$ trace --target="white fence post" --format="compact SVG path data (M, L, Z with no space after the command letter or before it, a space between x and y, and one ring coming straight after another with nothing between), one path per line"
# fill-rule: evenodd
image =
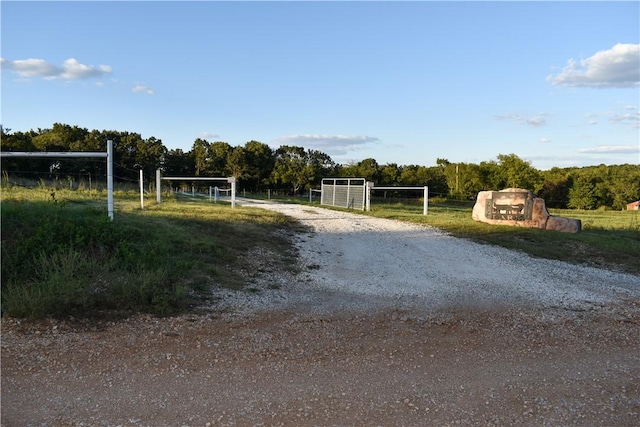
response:
M425 215L426 216L428 212L428 186L424 186L424 196L423 215Z
M232 177L231 190L231 200L232 208L235 208L236 206L236 178L234 177Z
M141 168L139 175L140 196L141 209L144 209L144 184L143 171Z
M112 222L114 218L114 212L113 189L113 140L107 140L107 204L108 216Z
M161 204L161 173L160 169L156 169L156 200L157 204Z
M366 184L366 207L366 211L370 211L371 191L371 190L374 186L374 182L371 182L367 181Z

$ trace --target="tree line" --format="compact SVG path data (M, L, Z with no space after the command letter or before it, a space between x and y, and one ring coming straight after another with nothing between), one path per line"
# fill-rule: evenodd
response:
M241 146L232 146L224 141L210 142L200 138L194 140L191 150L167 149L160 139L154 137L144 138L138 133L125 131L95 130L55 122L52 128L12 132L1 127L0 147L2 151L106 151L106 140L112 140L114 148L114 178L118 181L137 181L141 169L146 179L152 180L158 167L165 176L237 177L239 188L250 192L276 188L298 194L313 188L318 188L323 177L362 177L380 186L429 186L429 194L471 200L475 199L478 191L515 187L528 189L538 196L544 198L549 207L585 209L609 208L624 209L627 203L640 199L640 165L623 165L556 168L542 172L514 154L499 154L495 160L484 161L479 164L450 162L446 159L437 158L435 166L380 164L373 158L338 165L327 153L298 146L283 145L275 149L254 139ZM98 177L106 175L106 162L90 159L2 158L2 172L10 175L41 178Z

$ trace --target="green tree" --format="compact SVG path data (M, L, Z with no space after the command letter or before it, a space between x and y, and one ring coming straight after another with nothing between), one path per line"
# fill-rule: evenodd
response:
M590 178L586 176L580 176L575 179L572 186L569 191L568 197L569 195L568 207L576 209L594 209L598 207L598 199L596 195L596 187L594 181Z
M320 185L322 178L334 174L336 165L329 155L318 150L309 149L306 153L307 159L307 166L310 170L308 176L312 179L306 183L306 187L316 186Z
M616 167L612 167L612 172L609 184L609 192L611 196L612 203L611 208L619 210L625 210L628 203L640 200L640 166L636 165L621 165Z
M77 147L82 144L88 134L88 129L75 126L71 126L66 124L54 123L52 129L39 130L38 135L33 138L33 143L36 149L43 151L69 151L71 146Z
M234 148L229 154L227 161L227 167L230 174L240 180L244 179L245 172L248 167L247 162L247 158L246 153L244 148L239 146Z
M367 158L358 163L357 170L357 177L365 178L366 181L370 181L375 183L380 181L380 168L378 163L375 159L371 158Z
M140 141L136 153L136 165L137 169L142 169L144 174L147 178L145 179L154 179L155 173L156 170L161 167L167 153L167 148L163 145L162 140L156 138L152 136L152 137Z
M422 166L416 165L408 165L403 167L400 175L399 182L400 184L408 186L422 186L427 185L429 177L426 168Z
M271 181L277 185L281 184L290 186L294 194L297 194L300 190L313 181L314 177L312 169L308 167L308 156L303 147L285 145L278 148L275 154L275 164L271 176Z
M192 153L195 169L195 176L211 176L211 172L210 147L210 143L203 139L198 138L193 142L191 153Z
M163 166L163 173L168 176L195 176L195 169L193 159L191 152L185 152L180 149L172 149L167 152Z
M255 140L251 140L245 144L244 149L246 160L246 166L243 177L245 186L252 190L259 190L268 184L275 162L273 150L268 145Z
M209 156L212 172L212 176L223 177L229 176L231 174L227 165L227 161L230 154L233 149L230 144L220 141L212 143L209 147Z
M51 161L50 159L27 158L17 157L2 157L0 165L1 170L11 176L29 176L33 178L40 176L49 174ZM25 152L38 151L33 143L33 138L39 134L34 131L22 132L11 132L11 129L0 126L1 137L0 138L0 148L2 151Z
M396 163L389 163L381 167L379 175L380 181L379 185L384 186L394 186L399 185L402 171Z
M474 199L479 191L483 190L485 186L482 177L481 167L475 164L459 163L449 163L444 166L443 174L450 194L465 199Z
M502 188L521 188L529 190L536 194L542 189L543 181L541 174L538 170L531 166L530 162L521 159L514 154L505 155L498 155L497 181Z

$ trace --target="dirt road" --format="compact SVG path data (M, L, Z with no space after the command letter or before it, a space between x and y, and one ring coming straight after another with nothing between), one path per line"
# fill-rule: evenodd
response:
M277 281L280 286L254 294L225 298L203 314L164 319L141 316L114 323L88 324L79 321L28 323L5 319L2 323L2 426L301 426L420 426L427 425L636 426L640 415L640 278L534 259L518 254L453 238L434 230L313 208L265 206L281 210L314 227L315 231L296 238L305 272L297 277L269 275L263 282ZM522 283L523 271L538 273L527 283Z

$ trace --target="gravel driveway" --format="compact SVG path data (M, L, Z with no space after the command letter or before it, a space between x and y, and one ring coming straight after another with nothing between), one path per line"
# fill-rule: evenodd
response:
M294 216L314 230L295 237L304 272L296 276L283 273L265 275L257 280L264 285L262 292L226 294L204 314L165 319L138 316L120 322L95 325L60 320L26 324L12 319L2 321L2 426L267 426L271 425L368 426L431 425L634 426L640 417L640 281L638 277L528 257L524 254L453 238L436 229L305 206L259 203L260 207ZM268 258L256 254L254 261L268 270ZM238 201L245 206L257 206L258 202Z
M308 301L310 310L352 308L383 307L430 310L452 307L494 307L498 306L557 307L572 309L588 309L593 306L640 296L640 277L605 270L572 265L562 262L532 258L525 254L495 246L479 244L456 238L432 227L314 207L240 199L241 205L270 209L295 218L312 229L311 233L297 236L296 241L306 271L298 280L284 279L282 293L272 292L245 302L256 307ZM228 300L237 307L244 302ZM271 276L267 280L279 280Z

